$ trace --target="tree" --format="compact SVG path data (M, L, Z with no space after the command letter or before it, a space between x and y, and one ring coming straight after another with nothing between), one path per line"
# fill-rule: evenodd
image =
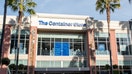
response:
M96 10L100 12L101 14L105 13L103 12L106 11L107 18L108 30L108 34L109 36L110 37L110 15L112 10L113 13L116 8L120 8L120 0L97 0L96 5ZM112 69L113 71L112 66L112 61L111 50L109 47L110 59L110 64L111 68L110 71L111 69L111 74L113 74L113 73ZM110 38L109 37L109 40L110 41ZM109 45L111 43L109 42Z
M17 21L18 25L17 23L18 31L18 37L17 46L17 50L16 57L17 55L16 60L17 60L16 63L16 74L18 73L18 66L19 54L20 40L21 27L22 23L22 19L24 15L24 12L26 12L30 14L31 15L35 14L35 12L33 8L37 5L36 3L31 0L8 0L8 7L10 7L14 12L17 11L18 11L18 20Z
M113 64L113 69L114 69L113 73L115 74L119 74L118 65L116 63L114 66Z
M2 58L2 65L4 65L8 66L10 63L10 59L6 57L4 58Z
M15 64L11 64L10 63L9 68L11 72L11 74L14 74L16 69L16 65Z
M7 70L8 74L12 74L10 72L10 70L8 66L10 63L10 59L8 57L4 57L3 59L2 57L2 65L6 65L7 66Z
M10 64L9 66L10 70L15 70L16 69L16 65L14 64Z

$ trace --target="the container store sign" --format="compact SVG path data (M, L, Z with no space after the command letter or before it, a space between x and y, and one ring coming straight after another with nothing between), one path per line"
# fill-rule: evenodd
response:
M52 26L67 26L72 27L70 26L75 27L85 27L87 25L85 23L81 23L73 22L67 22L63 21L65 22L61 21L53 21L51 20L47 21L43 20L39 20L39 25Z

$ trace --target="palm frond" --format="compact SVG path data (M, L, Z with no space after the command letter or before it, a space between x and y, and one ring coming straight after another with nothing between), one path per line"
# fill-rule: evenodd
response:
M23 11L26 11L27 8L24 4L23 7Z
M100 14L103 14L105 10L105 8L103 8L99 10Z
M117 9L115 8L120 8L120 4L110 4L110 7L114 8Z
M104 11L105 10L108 8L110 8L111 12L112 11L113 13L116 8L120 8L120 2L119 4L120 0L97 0L96 5L96 11L98 11L102 14Z
M17 11L18 9L19 8L15 5L11 5L11 7L9 4L9 6L13 11Z
M117 3L121 1L119 0L112 0L111 2Z
M27 13L32 14L30 15L36 14L34 10L33 9L29 9L28 8Z
M37 4L34 2L28 2L27 5L29 7L35 7Z
M35 14L35 11L33 9L37 4L31 0L8 0L8 7L10 7L13 11L17 11L28 12L30 14Z
M101 15L102 13L103 15L104 10L106 10L106 6L105 6L106 4L106 0L98 0L96 3L96 11L99 11Z
M113 13L114 12L114 8L112 7L110 7L110 9Z

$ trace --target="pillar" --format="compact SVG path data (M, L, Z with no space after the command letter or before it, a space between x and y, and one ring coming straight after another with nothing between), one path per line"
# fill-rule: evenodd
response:
M4 34L3 40L2 51L2 57L8 57L10 46L11 34L11 25L5 25L5 27L4 31L5 29Z
M96 74L96 60L95 51L95 47L94 43L95 45L94 40L94 29L88 29L87 32L86 36L87 34L87 48L88 54L87 52L88 61L88 65L90 72L90 74Z
M118 65L118 55L117 50L118 52L117 47L116 36L115 31L116 30L112 29L110 31L110 44L112 57L112 64L114 65Z
M28 56L28 73L26 74L34 74L35 63L36 59L35 60L36 56L36 51L37 37L37 27L35 26L31 26L30 29L30 36L29 45L29 49L28 53L29 51Z

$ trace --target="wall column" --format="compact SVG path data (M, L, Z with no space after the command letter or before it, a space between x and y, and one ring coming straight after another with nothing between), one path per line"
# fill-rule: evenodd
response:
M2 59L4 57L8 57L9 53L10 49L9 51L10 47L10 43L11 37L11 25L5 25L4 32L3 42L2 49ZM0 65L0 74L7 74L7 66L5 65Z
M37 37L37 27L35 26L31 26L30 29L30 36L29 45L28 58L28 74L34 74L34 71L36 59L36 51Z
M88 29L87 32L86 36L87 34L87 53L88 61L88 65L90 72L90 74L96 74L96 62L95 49L94 36L94 29Z
M6 65L2 65L1 67L0 65L0 74L8 74L7 67Z
M110 36L111 34L110 39L110 45L112 57L112 64L114 65L118 65L118 55L117 50L118 52L117 48L116 35L114 34L116 34L114 29L111 29L110 32Z
M5 29L4 34L3 40L2 51L2 57L8 57L10 49L9 51L10 47L10 43L11 37L11 25L5 25L5 27L4 31Z

